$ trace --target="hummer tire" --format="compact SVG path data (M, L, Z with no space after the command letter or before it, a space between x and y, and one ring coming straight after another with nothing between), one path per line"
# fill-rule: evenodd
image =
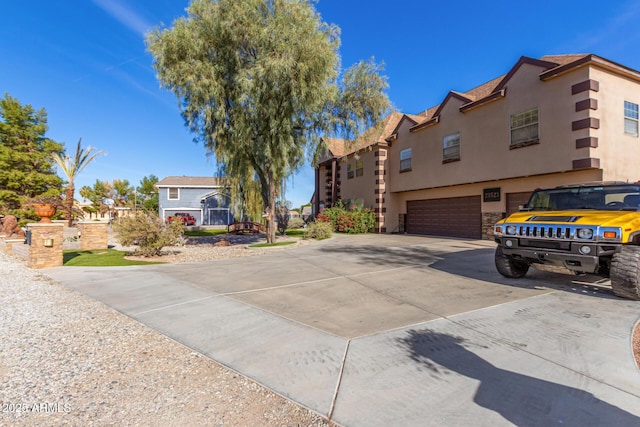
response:
M612 258L610 272L611 284L614 294L623 298L635 300L640 300L640 246L624 245L619 253L614 254Z

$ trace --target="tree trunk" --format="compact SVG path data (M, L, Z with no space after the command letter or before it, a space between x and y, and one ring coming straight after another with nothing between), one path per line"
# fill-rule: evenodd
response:
M68 221L68 227L72 227L73 219L73 213L74 195L75 189L74 182L70 181L65 191L65 214Z
M266 231L267 243L275 243L275 200L276 196L275 191L275 183L273 173L269 172L268 174L269 184L269 205L266 210L267 218L267 229Z

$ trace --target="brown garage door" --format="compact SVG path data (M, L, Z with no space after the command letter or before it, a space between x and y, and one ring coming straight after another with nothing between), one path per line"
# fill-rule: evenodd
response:
M507 216L508 216L515 212L519 211L519 206L527 203L532 192L520 192L516 193L506 193L506 200Z
M406 231L411 234L420 234L477 239L482 238L481 196L464 197L411 201L407 201L407 220Z

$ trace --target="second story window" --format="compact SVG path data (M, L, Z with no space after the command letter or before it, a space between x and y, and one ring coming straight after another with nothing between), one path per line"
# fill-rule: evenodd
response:
M363 160L361 159L356 161L355 173L356 177L363 176Z
M169 188L168 191L168 200L179 200L179 188Z
M412 148L408 148L400 151L400 172L404 172L411 171Z
M632 103L633 102L624 101L624 130L625 134L637 137L639 136L639 113L638 104Z
M534 108L523 112L511 115L510 124L511 138L510 142L512 146L522 146L530 144L537 143L539 139L538 125L539 121L538 113L538 109Z
M448 135L443 138L443 162L449 162L453 161L460 160L460 132L454 134Z
M347 162L347 178L350 179L354 178L354 167L353 162L349 162L348 164Z

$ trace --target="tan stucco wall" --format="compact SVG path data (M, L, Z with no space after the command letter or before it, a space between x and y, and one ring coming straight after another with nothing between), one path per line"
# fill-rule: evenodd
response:
M593 112L594 116L600 118L600 129L594 131L592 136L597 136L599 140L597 148L591 149L592 157L601 158L601 166L604 171L604 180L615 181L627 181L634 182L640 180L640 138L624 134L624 100L640 104L640 83L618 77L605 70L593 69L590 77L600 82L600 91L593 93L592 97L598 100L598 110Z
M378 178L375 174L375 170L377 170L376 162L376 158L373 151L367 151L369 152L359 153L359 160L363 161L363 176L355 176L355 165L357 160L354 156L350 156L346 159L340 160L341 180L341 195L342 199L348 199L352 200L359 199L363 201L364 207L375 208L375 183ZM347 178L347 163L352 163L354 167L354 178L350 179Z
M588 117L589 111L574 112L577 95L571 95L571 85L588 79L587 69L583 69L546 82L541 81L538 76L542 69L525 63L508 82L506 97L462 114L458 109L464 102L452 97L442 111L439 123L418 132L410 133L411 122L405 121L399 130L397 140L393 144L389 167L390 179L389 191L395 192L451 185L573 170L573 160L589 157L588 150L575 150L575 138L589 136L586 129L583 136L571 130L572 121ZM510 150L510 115L538 107L540 144ZM442 137L460 131L461 145L461 161L442 164ZM413 171L399 174L399 151L408 147L412 148Z

